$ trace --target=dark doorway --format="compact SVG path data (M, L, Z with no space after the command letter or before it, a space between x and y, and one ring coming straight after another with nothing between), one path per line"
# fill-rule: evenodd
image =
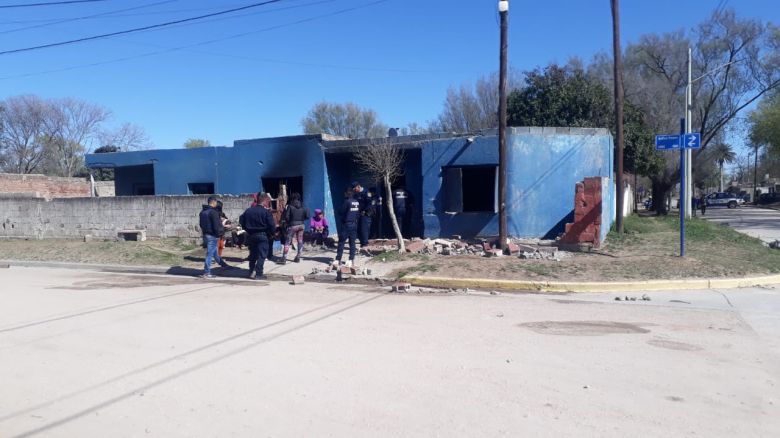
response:
M155 195L155 189L154 170L153 165L124 166L114 168L115 178L115 184L116 196L140 196Z
M275 178L265 177L261 178L263 190L270 194L271 198L277 198L280 193L280 184L286 185L287 189L287 194L288 196L293 193L298 193L303 197L303 176L297 176L295 177L285 177Z

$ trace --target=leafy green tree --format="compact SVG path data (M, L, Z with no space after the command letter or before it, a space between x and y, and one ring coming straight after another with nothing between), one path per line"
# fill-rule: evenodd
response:
M189 138L183 145L184 148L189 149L199 148L206 147L210 147L211 145L210 141L208 140L203 139Z
M754 144L761 145L766 145L771 152L780 155L780 92L776 92L772 96L761 101L756 110L751 113L750 118L750 139Z
M736 159L736 155L731 146L722 142L712 145L710 152L712 158L718 164L719 186L720 193L724 190L723 177L723 167L725 163L733 163Z
M570 64L565 66L552 64L542 69L538 68L525 74L524 86L510 93L508 100L508 125L513 126L548 126L609 128L612 124L612 105L609 89L602 83L588 76L582 67Z

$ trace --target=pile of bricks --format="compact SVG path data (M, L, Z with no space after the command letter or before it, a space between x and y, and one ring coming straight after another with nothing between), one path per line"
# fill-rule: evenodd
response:
M489 242L483 239L476 242L470 243L460 239L414 239L405 242L406 252L411 253L448 256L455 255L476 255L486 257L499 257L505 255L498 245L497 241ZM566 255L556 247L556 242L551 240L529 239L521 239L510 242L507 247L509 255L525 259L559 260ZM364 252L370 255L375 255L387 251L397 251L397 246L391 240L371 241L369 245L363 248Z
M602 187L601 178L595 177L590 178L585 178L582 182L578 182L575 186L575 199L574 222L565 225L565 235L561 238L560 243L564 245L591 245L595 248L599 247L600 243L600 231L602 212Z

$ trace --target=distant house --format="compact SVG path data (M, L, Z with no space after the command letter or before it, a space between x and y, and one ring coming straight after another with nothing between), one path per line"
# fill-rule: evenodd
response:
M92 154L87 156L87 165L92 168L110 167L115 170L116 195L246 194L264 190L276 196L280 182L286 184L289 192L301 192L305 204L312 208L324 208L330 220L334 222L334 206L340 206L346 186L355 179L368 188L377 186L353 161L352 155L380 139L345 140L325 135L296 136L235 141L233 147L213 147ZM405 186L412 199L409 222L409 235L431 237L459 235L466 237L498 235L497 194L498 144L496 132L491 131L466 135L442 134L390 137L380 141L397 143L405 152L404 175L394 186ZM517 237L553 237L563 231L565 223L572 221L575 184L587 177L604 177L605 185L612 180L613 142L606 129L551 128L510 128L508 132L508 225L510 235ZM604 212L614 211L614 193L608 185L603 192ZM390 237L391 231L385 218L377 233ZM611 214L606 214L601 229L604 236L612 221Z

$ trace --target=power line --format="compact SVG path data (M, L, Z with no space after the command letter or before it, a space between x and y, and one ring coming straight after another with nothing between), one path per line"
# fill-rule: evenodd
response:
M126 34L144 31L202 19L226 14L279 2L285 0L268 0L266 1L252 4L208 14L172 21L146 26L114 32L86 37L70 40L11 50L1 51L0 55L12 54L61 46ZM76 0L79 1L105 1L103 0Z
M103 2L108 0L69 0L71 1L66 1L44 2L38 3L20 4L4 5L0 6L0 9L33 7L62 5L81 3L86 3Z
M18 28L2 31L0 31L0 34L4 34L39 28L51 26L71 22L78 21L125 12L157 6L178 1L179 0L166 0L134 7L100 13L91 15L59 20L60 21L55 20L41 24Z
M261 33L340 15L390 1L391 0L379 0L362 5L338 10L332 12L251 31L176 47L102 61L65 67L61 68L1 77L0 80L7 80L63 72L85 68L96 67L121 62L138 59L185 50L254 34ZM364 67L342 66L331 64L319 64L245 57L240 55L226 55L209 52L200 52L202 53L217 56L239 57L249 60L296 65L354 70L377 71L404 73L426 73L423 71Z

